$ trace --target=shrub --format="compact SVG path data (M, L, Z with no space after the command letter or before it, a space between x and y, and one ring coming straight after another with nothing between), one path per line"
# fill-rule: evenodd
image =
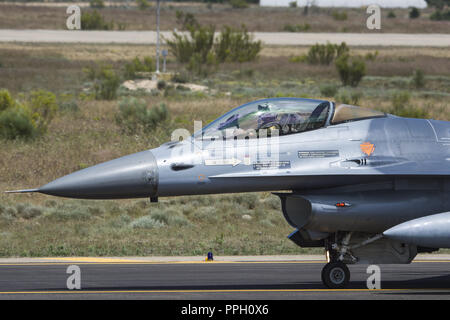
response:
M219 62L237 62L241 63L255 60L262 48L261 41L253 41L252 36L248 32L244 24L239 28L233 28L225 26L217 40L215 47L215 53Z
M249 7L248 3L244 0L231 0L229 1L232 7L232 8L237 9L244 9Z
M36 217L42 215L44 209L40 207L36 207L29 204L18 204L16 207L16 212L17 216L18 216L25 219L31 219Z
M160 228L165 226L165 224L161 222L156 220L149 216L144 216L142 217L137 219L133 221L129 224L130 227L134 229L147 229Z
M137 57L136 57L130 62L125 64L125 68L124 75L125 79L135 79L138 72L152 72L155 70L154 63L153 59L151 57L145 56L142 61Z
M39 132L34 125L30 115L24 108L20 106L21 107L10 108L4 111L0 112L0 137L7 139L26 138L32 138Z
M217 66L217 61L215 56L213 52L208 52L208 53L205 61L201 54L195 53L192 55L187 66L187 70L188 70L197 75L205 77L207 76L212 72L216 70Z
M289 2L289 7L293 8L297 8L298 4L297 5L297 1L293 1Z
M389 111L389 113L394 114L398 116L412 118L427 118L429 113L423 108L418 108L411 105L410 100L410 96L409 92L405 91L395 91L391 99L392 106Z
M374 53L370 52L366 53L364 57L366 59L364 60L371 61L375 61L379 54L379 52L377 49Z
M391 102L394 109L400 109L404 108L408 104L410 100L410 96L409 92L405 91L395 91L391 98Z
M56 102L56 96L52 93L48 91L43 90L31 91L29 102L28 101L27 105L32 115L32 119L37 129L42 133L47 131L48 126L56 114L58 110L58 106Z
M120 78L112 68L111 66L99 66L95 67L89 67L83 70L87 73L88 79L93 80L93 86L95 99L100 100L102 99L107 100L114 100L117 96L117 90L120 84Z
M425 85L425 78L423 70L419 69L416 69L413 74L412 79L412 81L415 87L418 88L423 88Z
M430 15L430 19L434 21L450 21L450 9L446 9L448 10L437 10Z
M105 7L103 0L90 0L89 3L90 3L90 7L94 8L101 9Z
M0 136L7 139L26 138L31 138L35 136L46 132L49 124L54 117L58 109L55 95L50 92L42 90L32 91L23 105L13 100L11 96L7 90L0 90Z
M414 7L412 7L409 13L409 18L412 19L418 18L420 15L420 10L418 8Z
M58 221L68 221L72 220L79 221L85 221L91 218L91 214L86 207L74 205L61 206L63 207L53 208L49 209L45 216L51 219Z
M415 118L424 119L429 117L428 112L424 109L412 106L411 106L399 109L395 108L390 110L389 113L394 114L401 117L411 118Z
M199 27L199 24L195 17L192 13L186 13L182 11L178 10L176 12L176 21L182 30L188 30L191 28L195 28Z
M304 23L303 25L298 24L296 25L287 24L283 26L283 31L292 32L305 32L310 30L311 28L311 27L308 23Z
M59 110L69 112L75 112L79 111L79 108L76 100L74 99L69 100L61 101L59 104Z
M336 45L329 43L321 45L322 44L316 44L311 47L308 52L306 60L310 64L317 64L328 65L337 58L349 52L349 49L345 42L343 42L339 45Z
M116 123L122 127L124 131L128 133L149 132L155 129L159 123L165 120L168 116L168 111L164 103L152 108L148 108L145 100L132 97L122 99L119 103L119 111L116 115Z
M396 13L395 15L394 11L389 11L388 16L387 14L387 18L391 18L389 19L393 18L396 18Z
M147 0L136 0L136 3L139 9L142 10L146 10L150 5Z
M157 83L157 89L160 90L164 90L166 88L167 84L164 80L159 80Z
M111 22L106 22L102 16L98 13L99 12L95 10L91 13L87 12L82 13L81 18L81 28L84 30L111 30L114 28L114 24L111 20Z
M448 0L425 0L428 6L430 7L434 7L438 9L443 9L445 5L446 5L450 6L450 1Z
M190 36L173 33L173 40L166 40L170 51L176 58L178 62L188 64L187 69L196 74L201 75L206 75L216 68L218 63L225 62L242 62L251 61L256 59L261 49L261 41L253 41L251 36L243 25L241 28L233 28L225 26L221 33L215 41L214 37L215 27L211 26L206 27L204 26L191 27L189 29Z
M336 101L337 101L344 104L358 105L359 101L362 96L361 91L343 89L341 90L339 90L339 91L335 97Z
M172 226L180 227L187 226L191 225L190 221L184 216L180 215L173 215L175 216L171 216L169 220L169 224Z
M295 56L290 57L289 60L290 62L299 63L307 63L308 61L308 56L304 54L303 55Z
M205 63L209 54L213 47L215 27L211 26L207 27L203 26L191 27L189 29L190 37L173 32L174 40L166 40L169 49L175 57L179 63L189 63L194 53L198 55L201 62Z
M332 84L325 84L320 86L320 92L322 96L329 97L334 97L337 92L338 89L336 85Z
M11 96L8 90L4 89L1 89L0 92L0 112L1 112L9 108L12 108L15 104L15 102Z
M185 83L189 82L189 74L186 72L179 72L181 73L176 73L172 76L171 81L177 83Z
M355 88L366 74L366 66L363 60L359 57L352 57L348 54L344 54L336 59L335 65L338 72L343 85L349 85Z
M169 222L169 215L164 211L157 209L156 208L155 212L151 212L150 216L151 218L164 224L168 224Z
M333 11L332 14L333 19L339 21L343 21L347 20L348 17L346 12L345 11L341 12L337 11Z

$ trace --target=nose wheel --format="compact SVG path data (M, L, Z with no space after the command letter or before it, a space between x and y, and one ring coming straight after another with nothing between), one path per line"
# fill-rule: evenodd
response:
M325 286L331 289L341 289L345 288L348 284L350 279L350 272L347 266L343 263L339 261L340 262L331 262L326 264L322 270L322 281Z

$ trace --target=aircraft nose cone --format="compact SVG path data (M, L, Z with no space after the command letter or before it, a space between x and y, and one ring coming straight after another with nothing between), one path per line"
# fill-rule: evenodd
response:
M104 199L127 198L148 197L155 196L157 191L158 181L158 170L156 160L151 151L143 151L99 164L73 173L57 179L39 188L39 192L51 195L74 198L93 199Z

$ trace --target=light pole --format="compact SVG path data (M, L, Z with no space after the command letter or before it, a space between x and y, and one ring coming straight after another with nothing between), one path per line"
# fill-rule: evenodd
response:
M156 73L159 74L159 64L160 46L160 21L159 23L160 15L160 0L157 0L157 14L156 18L157 26L157 35L156 54Z

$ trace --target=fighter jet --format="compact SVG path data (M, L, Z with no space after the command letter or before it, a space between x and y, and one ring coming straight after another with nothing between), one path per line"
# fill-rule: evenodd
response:
M174 140L157 148L137 153L96 165L65 176L36 189L20 190L14 192L37 192L57 196L90 199L109 199L149 197L153 203L160 197L190 195L271 191L280 198L284 217L294 231L287 237L300 247L324 247L328 261L321 273L323 284L330 288L345 288L350 280L349 264L409 264L420 252L430 252L450 246L450 123L445 121L404 118L366 108L320 100L293 98L277 98L254 101L237 107L191 135L175 136Z

